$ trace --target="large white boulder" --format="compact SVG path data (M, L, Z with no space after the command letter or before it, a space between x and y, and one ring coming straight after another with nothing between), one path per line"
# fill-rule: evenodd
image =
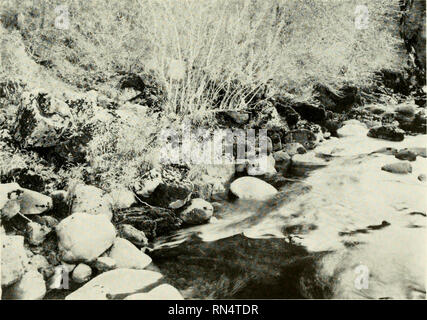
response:
M93 215L104 215L111 220L112 218L112 201L111 197L102 190L96 187L82 184L78 184L71 188L68 193L69 201L72 203L71 208L71 213L80 212L84 212Z
M60 222L56 227L56 231L59 239L58 244L63 261L70 262L88 262L93 261L109 248L113 244L116 234L115 228L105 215L92 215L85 213L78 212L71 215Z
M277 189L265 182L257 178L253 177L241 177L231 183L230 190L234 195L240 199L251 200L261 200L259 201L265 200L273 196L278 193Z
M1 235L1 283L2 287L8 286L16 282L24 275L25 269L28 264L28 258L24 246L24 237L20 236L11 236Z
M45 296L46 292L46 285L42 274L35 270L30 270L22 276L20 280L11 286L6 289L3 295L5 299L22 300L40 300Z
M108 256L116 261L116 265L118 268L141 269L145 268L152 262L151 258L140 250L128 240L121 238L116 238L110 251Z
M362 123L360 121L356 120L352 119L354 120L349 120L344 122L342 127L337 130L337 133L339 137L349 137L356 136L363 137L367 135L368 130L366 126Z
M139 293L131 295L125 298L124 300L184 300L184 299L180 292L174 287L168 284L163 284L159 286L146 293Z
M72 293L65 298L67 300L104 300L122 298L135 293L140 292L159 281L162 277L161 273L145 270L123 269L116 269L101 274L96 277L77 290Z

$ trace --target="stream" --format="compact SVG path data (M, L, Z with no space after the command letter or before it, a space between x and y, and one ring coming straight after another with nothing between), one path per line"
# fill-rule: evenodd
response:
M426 183L418 180L418 175L427 171L427 159L419 156L412 163L412 174L396 174L382 171L381 166L400 161L392 155L372 152L387 147L399 149L410 147L426 147L426 135L408 136L401 143L369 138L364 132L351 134L343 138L332 138L321 143L312 153L322 154L328 161L326 166L294 175L291 183L282 187L274 198L263 202L237 200L223 203L223 208L209 224L183 229L170 236L158 239L151 254L154 262L170 283L179 289L185 298L192 299L276 299L328 298L337 299L426 299Z

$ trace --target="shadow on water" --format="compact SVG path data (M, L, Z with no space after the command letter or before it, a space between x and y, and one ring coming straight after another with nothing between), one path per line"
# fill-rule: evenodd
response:
M182 291L186 298L234 299L311 298L330 298L332 294L332 279L319 279L319 274L316 269L318 262L327 252L310 253L301 246L292 244L284 239L250 239L241 234L209 242L204 242L196 234L192 234L187 240L173 248L162 248L152 252L152 258L170 283Z

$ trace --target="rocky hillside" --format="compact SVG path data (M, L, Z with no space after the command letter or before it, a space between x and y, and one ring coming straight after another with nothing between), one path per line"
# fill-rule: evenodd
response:
M264 43L255 44L246 33L233 34L221 24L212 25L216 33L224 32L224 43L212 43L211 51L198 54L185 47L177 58L152 69L144 56L109 55L110 38L94 34L86 14L91 11L72 11L72 16L86 19L69 32L59 31L48 24L50 15L39 9L23 6L21 11L3 10L0 31L1 48L0 97L0 194L2 254L1 265L2 299L33 299L65 297L69 299L130 299L183 298L175 288L165 283L150 257L153 240L182 228L215 220L219 202L235 198L263 199L275 194L295 169L314 164L304 155L324 140L339 136L344 121L356 119L368 126L370 137L399 141L410 135L426 132L425 91L425 21L421 17L423 1L405 1L401 23L402 40L398 37L399 17L389 17L394 5L373 6L372 22L383 26L376 42L372 41L372 30L356 33L352 18L341 16L349 31L336 39L328 28L329 18L315 16L322 34L297 28L302 19L294 13L310 9L298 0L293 8L283 7L279 0L275 6L257 8L275 13L274 32L303 39L307 32L312 37L325 36L313 51L303 52L296 40L279 56L284 39L274 40L274 48ZM266 166L257 157L238 163L215 164L184 161L177 163L167 157L184 154L185 133L179 130L184 122L190 133L203 126L212 135L220 129L267 129ZM258 21L265 29L252 28L253 34L274 37L261 15L257 17L256 8L241 8L251 25ZM107 24L119 28L145 28L129 17L126 8L120 7L115 20L108 20ZM165 35L154 29L159 38L155 45L147 39L153 50L136 47L135 52L166 53ZM175 144L164 159L163 129L179 131ZM182 41L190 43L181 20L174 20ZM242 44L243 52L220 46L238 39ZM133 34L126 33L119 45L139 43ZM342 52L331 52L336 41L342 41ZM231 67L230 57L242 62ZM159 8L152 7L152 14L159 14ZM343 57L338 66L334 57ZM258 186L256 193L247 185ZM239 147L231 140L231 149ZM100 28L107 22L99 20ZM92 46L96 41L101 49ZM405 43L409 56L403 49Z

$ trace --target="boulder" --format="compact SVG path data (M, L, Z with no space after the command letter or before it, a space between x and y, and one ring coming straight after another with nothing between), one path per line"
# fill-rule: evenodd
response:
M1 235L1 282L2 287L8 286L16 282L24 275L25 269L28 264L28 258L24 246L24 237L20 236L11 236Z
M379 126L369 129L367 136L370 137L375 138L392 141L403 141L404 139L404 131L400 129L393 125L382 125L384 126Z
M410 163L408 162L399 162L395 163L387 164L383 166L382 166L381 170L392 173L403 174L407 174L412 172L412 167Z
M174 287L168 284L163 284L159 286L146 293L139 293L128 296L123 300L184 300L184 299L180 292Z
M148 240L144 232L140 230L137 229L131 225L127 224L123 224L118 227L118 233L120 237L125 239L140 247L148 245Z
M418 180L422 182L425 182L427 179L427 178L426 174L421 174L418 176Z
M212 205L208 202L200 198L195 198L197 199L192 199L190 204L185 210L181 212L181 218L184 223L194 225L202 224L208 222L212 216L214 210Z
M104 252L112 245L116 235L115 229L112 223L103 215L92 215L85 213L74 213L60 222L56 228L56 232L59 240L58 245L63 261L70 262L89 262L94 260Z
M305 102L297 102L292 105L293 109L300 115L302 119L312 122L316 123L320 123L326 119L326 113L324 109L324 108Z
M412 147L410 148L406 148L410 151L416 154L418 154L416 155L424 158L427 158L427 148L423 147Z
M273 174L277 173L276 169L275 168L275 161L274 156L270 155L268 156L263 156L257 157L253 159L248 160L247 167L247 171L248 175L253 176L258 176L268 174Z
M166 208L174 209L178 209L184 206L189 200L191 196L193 189L192 183L190 181L182 180L176 180L174 178L167 180L163 180L163 182L158 185L152 193L149 199L147 199L147 202L155 206Z
M179 214L172 210L152 206L142 205L144 206L124 209L116 213L119 224L125 223L130 224L139 230L143 231L149 240L151 240L158 236L167 235L181 227L182 221L179 216Z
M102 257L98 257L94 264L95 269L96 269L100 272L104 272L112 270L117 268L117 266L116 261L112 258L105 256L100 256Z
M286 117L281 116L278 111L273 104L267 101L258 104L253 111L254 116L251 120L249 124L249 128L258 129L265 129L270 133L277 132L282 134L290 130L289 128Z
M395 154L395 158L402 160L415 161L418 154L406 148L400 150Z
M79 283L84 283L90 280L92 273L92 268L87 265L83 263L79 263L75 268L72 273L72 278L74 282Z
M326 85L318 83L314 87L314 95L321 105L322 105L328 110L339 113L350 110L354 105L360 102L360 89L355 86L346 85L341 88L337 90Z
M304 154L297 154L292 157L292 168L298 168L315 169L319 168L324 167L328 164L327 163L326 161L316 154L312 152Z
M20 213L27 215L39 214L51 209L53 207L53 203L51 198L40 193L31 190L25 189L21 189L24 191L20 201L20 208L21 206Z
M316 142L317 138L315 134L309 130L305 129L298 129L290 131L285 135L284 139L284 143L299 143L307 149L314 149L316 145Z
M25 148L30 147L53 147L67 140L71 137L74 128L72 115L66 103L55 98L45 92L36 92L36 91L24 95L23 102L19 108L17 113L15 135L15 140Z
M241 177L232 182L230 186L230 190L232 194L240 199L249 200L258 200L262 201L267 199L273 196L279 192L272 186L265 182L260 179L253 177Z
M162 277L161 273L145 270L121 269L116 269L111 271L105 272L99 275L66 297L65 300L104 300L113 299L121 296L125 297L132 294L143 291L159 281Z
M276 132L275 132L271 134L271 139L272 143L273 151L278 151L282 150L283 146L282 147L281 139L280 135Z
M90 186L82 184L76 184L68 193L68 200L71 204L71 212L74 213L79 212L83 212L92 215L105 215L110 221L113 215L112 210L111 200L107 194L102 190L93 186Z
M110 199L111 197L112 203L112 207L115 209L125 209L130 207L136 203L136 199L134 193L131 191L125 188L120 188L112 190L109 194Z
M289 105L288 105L281 103L275 103L275 106L277 111L279 115L285 119L289 127L294 127L298 122L301 118L298 112L294 111L296 110Z
M287 151L285 152L289 154L288 155L292 157L293 156L296 154L303 154L307 152L307 150L299 143L287 143L283 145L283 151Z
M378 115L380 115L386 112L386 109L381 105L369 105L364 108L373 114Z
M337 133L338 137L342 137L361 136L366 136L368 130L367 129L365 125L360 122L356 120L349 122L344 122L342 127L337 130Z
M231 121L236 124L241 125L245 124L249 122L249 113L244 111L226 110L221 110L216 113L216 116L220 123L227 124L228 121Z
M24 190L16 183L7 183L5 184L0 184L0 211L2 217L11 218L20 212L20 201L22 198Z
M116 261L116 265L118 268L141 269L145 268L152 262L151 258L140 250L129 241L125 239L121 238L116 238L110 251L108 256Z
M189 173L187 178L192 181L195 187L195 193L200 197L206 199L221 200L225 200L227 197L229 184L236 171L235 165L232 163L227 163L224 159L224 164L198 165L193 166ZM242 168L246 170L246 163Z
M54 274L54 270L53 266L51 266L47 260L43 255L38 254L31 256L28 267L31 270L35 270L42 274L45 280L49 278Z
M136 194L141 197L146 198L150 197L151 195L155 190L163 181L162 177L159 171L155 169L152 169L144 174L141 178L140 180L135 182L134 187Z
M291 157L287 152L283 151L278 151L273 153L273 156L275 160L275 168L279 170L280 172L285 173L287 172L290 167L292 162Z
M39 224L35 222L31 222L27 224L26 231L26 235L28 242L32 245L36 246L41 245L44 241L46 237L50 232L51 228Z
M6 299L21 300L42 300L46 293L46 285L42 275L38 271L32 270L25 273L20 280L4 291L2 298Z

